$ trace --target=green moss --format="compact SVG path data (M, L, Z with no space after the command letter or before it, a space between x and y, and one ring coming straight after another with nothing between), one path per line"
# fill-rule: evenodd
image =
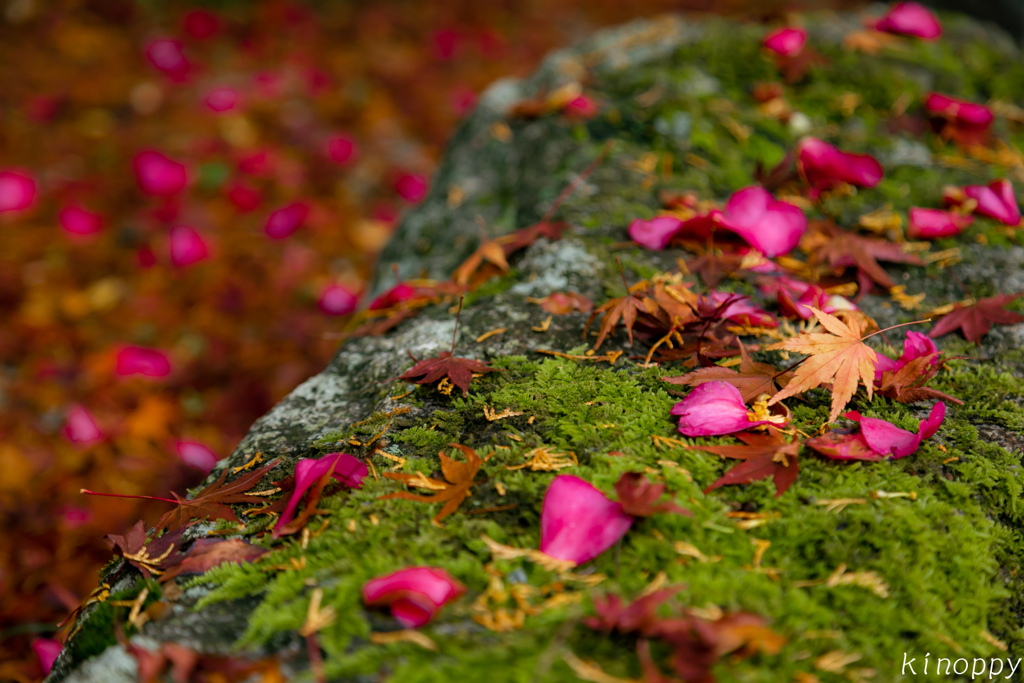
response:
M116 630L120 629L126 639L138 632L136 628L126 620L132 608L112 605L112 602L135 600L144 588L150 591L143 604L142 610L162 597L162 589L155 580L141 580L130 588L110 594L106 601L95 604L79 622L82 627L68 643L67 655L68 661L81 662L102 652L118 642Z

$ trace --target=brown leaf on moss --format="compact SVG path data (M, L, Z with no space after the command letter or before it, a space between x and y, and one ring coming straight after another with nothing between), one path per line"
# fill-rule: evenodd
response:
M739 389L745 402L750 403L764 394L773 395L786 386L793 374L792 372L781 372L772 365L752 361L744 346L740 343L741 362L737 370L719 366L703 367L681 376L671 377L663 377L662 380L674 384L693 387L712 381L726 381Z
M627 472L622 475L614 486L618 499L624 512L635 517L648 517L660 513L675 513L693 517L693 513L689 510L681 507L670 500L662 502L658 502L665 492L666 484L655 484L649 481L643 473L633 472Z
M911 403L919 401L935 399L947 401L962 405L962 401L945 393L923 385L935 376L942 364L935 362L942 352L938 352L913 359L895 371L887 371L882 374L879 385L875 391L880 395L902 403Z
M840 274L847 268L857 268L861 293L866 292L874 282L890 290L895 284L878 262L883 261L923 266L925 262L916 255L904 251L902 245L873 237L866 237L843 229L829 221L811 221L810 228L800 245L809 253L809 265L826 262L835 274Z
M742 432L734 435L744 442L744 446L692 446L691 449L712 453L722 457L740 459L745 461L734 467L705 489L705 493L725 485L745 484L771 477L777 489L776 497L780 496L796 481L799 471L798 456L800 441L788 442L779 430L769 425L766 433Z
M585 336L590 325L599 314L604 313L599 328L599 335L594 347L595 350L599 349L605 339L615 328L621 320L625 327L629 338L630 346L633 341L633 329L638 313L654 314L658 309L658 305L652 298L628 292L626 296L612 299L596 309L591 314L584 331Z
M442 473L447 482L436 482L440 490L434 495L419 495L404 491L389 494L379 497L377 500L398 499L429 503L446 503L433 519L437 524L445 517L453 513L469 495L475 477L482 465L482 461L474 450L463 445L452 443L448 445L463 452L467 462L458 462L446 456L443 452L439 452ZM405 474L385 471L384 477L422 488L422 474Z
M179 550L180 538L184 530L182 527L147 542L147 538L144 524L140 519L129 532L123 536L111 534L106 537L116 554L124 558L126 562L135 567L147 578L154 575L158 576L184 559L184 555Z

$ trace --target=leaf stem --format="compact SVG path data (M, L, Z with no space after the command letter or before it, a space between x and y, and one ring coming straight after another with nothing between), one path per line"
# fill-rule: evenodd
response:
M111 497L135 499L140 499L160 501L178 505L179 501L159 497L140 495L135 495L95 492L84 488L79 490L81 494L92 495L106 497Z

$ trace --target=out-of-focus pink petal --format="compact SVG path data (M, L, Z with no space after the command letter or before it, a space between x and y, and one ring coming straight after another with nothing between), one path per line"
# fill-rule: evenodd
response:
M212 111L218 113L229 111L237 106L239 99L239 94L235 89L227 87L219 87L210 91L204 99L205 105Z
M456 52L462 43L462 36L458 31L453 29L443 28L434 32L433 37L434 50L437 57L443 60L448 60L454 57Z
M91 522L94 517L92 511L86 508L77 506L66 505L61 507L60 513L62 524L71 529L79 528Z
M182 21L182 28L187 35L193 38L202 40L214 37L220 32L221 26L221 21L219 16L208 10L190 10L184 17Z
M155 349L133 346L128 346L123 348L117 353L115 370L118 375L123 377L135 375L158 378L168 376L171 371L171 365L169 357L164 353Z
M690 437L724 435L746 430L766 423L766 421L751 420L740 391L730 383L722 381L705 382L696 387L681 401L672 408L671 414L679 417L678 432Z
M89 411L81 405L73 405L68 411L64 433L68 440L81 447L85 447L102 440L105 437Z
M623 512L621 504L610 500L600 491L587 482L572 475L559 475L553 480L544 498L540 522L541 526L540 550L549 556L582 564L596 557L616 543L631 527L634 518Z
M302 202L294 202L270 213L264 228L265 234L274 239L282 239L291 235L301 227L309 212L309 206Z
M31 646L36 655L39 662L45 673L49 674L62 648L61 643L53 639L39 638L33 638L31 642Z
M182 225L172 228L169 235L170 262L177 267L186 267L205 260L209 255L209 249L204 239L195 229L189 226Z
M714 308L733 300L718 312L718 317L737 324L752 327L778 327L778 322L771 314L755 305L746 297L730 293L711 290L707 296L708 304Z
M874 28L879 31L913 36L928 40L936 39L942 35L942 27L936 16L929 10L917 2L900 2L894 6L879 20L875 23Z
M994 116L991 110L983 105L939 93L931 92L925 100L925 107L931 114L942 117L958 128L967 131L983 131L989 128L994 120Z
M219 459L217 455L206 445L200 442L179 440L175 443L174 448L177 455L186 465L200 470L207 474L211 471Z
M181 78L189 71L190 65L184 53L181 42L173 39L159 39L148 44L145 51L148 60L156 68L167 75L177 78Z
M399 283L387 291L375 298L368 306L368 310L376 310L390 308L404 301L417 297L417 289L406 283Z
M937 432L944 420L946 412L946 406L944 402L938 401L933 407L928 417L920 423L919 432L922 440L930 438Z
M585 95L580 95L566 103L561 112L570 118L579 119L589 119L594 117L599 113L599 109L597 105L592 99Z
M274 533L293 519L296 508L310 487L328 471L332 471L333 478L351 488L361 488L363 479L368 473L367 466L359 459L344 453L332 453L317 459L300 459L296 465L294 489L287 505L274 527Z
M798 160L808 181L814 190L824 190L843 182L860 187L871 188L878 184L884 175L884 171L880 163L871 155L844 152L818 138L806 137L799 145Z
M457 85L449 92L449 102L452 109L457 116L461 117L471 112L476 105L478 97L475 91L464 85Z
M330 159L335 163L341 165L348 165L354 162L358 157L359 153L359 149L355 140L347 134L340 133L328 139L327 148L327 152Z
M739 235L752 246L762 252L765 256L774 257L788 253L797 245L807 226L807 220L802 210L794 205L775 200L769 192L760 186L751 186L738 191L731 196L727 203L721 221L723 227Z
M973 218L968 215L937 209L913 207L909 210L907 236L912 239L924 239L929 240L958 235L973 222Z
M427 193L428 186L426 178L423 175L406 173L399 176L395 183L395 188L398 194L406 201L413 204L418 203L424 199Z
M29 208L33 203L36 196L36 183L31 177L21 172L8 170L0 172L0 213L7 211L20 211Z
M103 230L103 217L97 214L78 206L70 206L61 210L58 214L58 220L63 230L70 235L77 236L90 236Z
M259 151L247 154L238 160L237 167L240 172L247 175L262 176L268 175L273 169L273 164L270 153L266 151Z
M390 606L394 617L406 628L417 628L429 622L444 605L462 596L465 592L465 587L444 570L440 568L420 566L403 569L390 574L373 579L365 583L362 589L363 602L369 606L386 605Z
M807 32L804 28L786 27L770 32L764 37L763 42L764 47L780 55L788 57L798 55L803 49L807 39Z
M239 180L231 183L225 189L225 193L234 206L240 211L247 212L255 210L262 202L263 197L259 190L244 181Z
M981 185L966 186L963 190L965 196L978 202L974 213L993 218L1002 222L1007 225L1015 226L1021 223L1021 215L1017 199L1011 183L1006 179L997 179L987 186Z
M187 181L186 167L182 164L171 159L159 152L151 150L147 150L137 154L133 161L133 166L136 177L141 189L147 194L155 196L170 196L178 193L185 188Z
M358 298L358 294L343 286L339 285L332 285L325 288L321 294L318 303L319 309L325 314L334 316L350 314L356 309Z
M633 241L649 250L659 251L665 249L675 235L679 232L683 222L677 218L670 216L658 216L648 220L640 219L634 219L628 229L629 236Z

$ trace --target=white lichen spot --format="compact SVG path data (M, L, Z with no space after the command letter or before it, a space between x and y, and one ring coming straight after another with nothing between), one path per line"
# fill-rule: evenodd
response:
M510 290L513 294L531 296L536 295L543 296L553 292L566 290L569 286L571 277L578 279L590 279L595 276L600 265L598 259L588 252L581 242L571 239L564 239L558 242L552 243L541 239L527 251L521 266L522 271L531 273L528 280L514 285Z

